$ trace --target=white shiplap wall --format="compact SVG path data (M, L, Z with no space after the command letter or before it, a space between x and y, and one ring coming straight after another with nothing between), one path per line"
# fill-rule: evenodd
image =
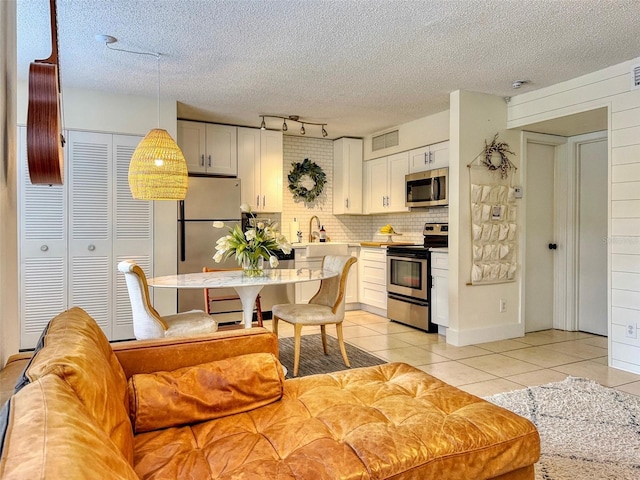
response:
M382 241L387 238L376 234L380 227L388 223L392 224L397 231L403 233L403 237L395 237L396 241L422 242L422 229L425 222L447 222L449 210L445 207L431 209L427 212L417 212L382 215L342 215L336 216L332 214L333 174L333 141L329 140L285 135L283 139L283 176L283 213L260 215L281 222L283 234L289 238L289 225L296 217L303 233L303 241L307 241L309 230L309 220L314 215L318 216L332 241L360 241L373 240ZM301 162L307 158L319 165L327 175L325 190L319 199L311 205L295 201L288 187L287 176L291 169L292 163Z
M609 236L606 240L609 246L610 310L609 327L609 343L610 365L624 370L640 373L640 334L636 331L640 325L640 89L632 89L631 70L640 60L636 59L543 89L512 98L508 108L508 127L523 127L528 124L560 117L605 106L609 108L610 148L610 175ZM634 326L635 338L624 335L628 325Z

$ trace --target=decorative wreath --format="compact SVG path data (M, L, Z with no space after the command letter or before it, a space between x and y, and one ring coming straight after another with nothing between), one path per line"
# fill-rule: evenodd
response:
M491 171L500 171L501 178L507 178L511 169L516 168L514 164L508 159L507 154L515 155L515 153L509 150L509 145L504 142L498 142L498 133L496 133L491 143L488 145L485 139L484 157L482 160L482 164L486 166ZM497 154L500 158L500 162L494 162L493 157Z
M289 189L293 194L294 200L303 200L309 203L314 201L322 193L326 180L326 175L320 166L306 158L302 163L292 162L292 169L288 175ZM315 185L311 188L307 188L303 183L307 176Z

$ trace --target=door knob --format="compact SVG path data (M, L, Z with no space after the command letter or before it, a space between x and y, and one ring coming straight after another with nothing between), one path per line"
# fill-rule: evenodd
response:
M549 243L548 246L549 249L552 250L556 250L557 248L557 244L553 243Z

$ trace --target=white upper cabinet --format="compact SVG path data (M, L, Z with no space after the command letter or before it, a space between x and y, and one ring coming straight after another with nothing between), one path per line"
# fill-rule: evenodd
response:
M333 178L334 182L333 191L333 215L346 214L359 214L363 213L363 193L362 189L363 167L363 143L362 139L342 138L334 141L333 168Z
M236 176L238 171L237 162L237 127L180 120L178 124L178 137L177 142L184 154L189 172L194 173L205 173L215 175Z
M448 167L449 163L449 141L445 141L439 143L412 150L409 153L409 173L413 173L441 168Z
M282 132L267 130L263 131L258 129L238 127L238 176L241 181L241 196L242 202L249 204L254 212L282 212L283 198L283 139Z
M177 121L177 142L184 155L189 172L206 172L206 163L205 159L206 143L206 126L204 123L185 121Z
M390 156L364 162L365 190L365 205L366 213L384 213L405 212L409 210L405 205L406 188L405 177L408 172L409 152L402 152Z

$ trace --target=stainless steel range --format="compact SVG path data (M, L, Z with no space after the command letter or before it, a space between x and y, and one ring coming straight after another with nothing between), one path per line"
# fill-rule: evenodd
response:
M431 322L430 306L431 298L431 277L430 254L429 247L448 247L448 224L426 223L423 231L424 241L423 245L405 246L388 246L387 251L387 290L388 294L387 309L387 316L392 320L406 324L430 332L437 332L437 326Z

